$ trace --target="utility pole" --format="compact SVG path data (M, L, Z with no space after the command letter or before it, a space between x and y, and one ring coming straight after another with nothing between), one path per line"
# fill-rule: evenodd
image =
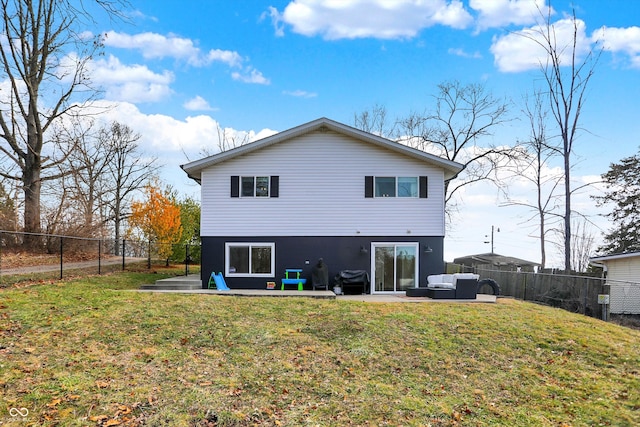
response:
M483 242L486 244L490 243L491 245L491 252L493 255L494 251L494 231L496 232L500 232L500 229L492 225L491 228L491 238L490 242L488 241ZM485 235L485 239L486 238L489 236Z

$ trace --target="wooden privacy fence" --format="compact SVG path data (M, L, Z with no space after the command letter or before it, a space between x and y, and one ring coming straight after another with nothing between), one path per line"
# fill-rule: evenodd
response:
M510 296L521 300L537 302L598 318L606 318L606 313L603 314L602 305L598 303L598 295L609 293L609 287L604 285L605 279L598 277L542 273L506 271L477 268L476 272L481 278L491 278L499 284L502 296Z

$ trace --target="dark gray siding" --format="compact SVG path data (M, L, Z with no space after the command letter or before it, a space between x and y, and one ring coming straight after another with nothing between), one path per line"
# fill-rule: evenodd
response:
M306 288L311 289L310 282L311 269L319 257L323 258L329 269L330 287L332 287L333 277L342 270L366 270L371 278L371 242L419 242L419 285L426 285L426 275L444 272L443 253L443 237L432 237L407 236L395 237L348 237L344 236L332 237L323 236L295 237L275 237L261 236L256 238L228 236L224 237L202 237L202 275L203 287L206 288L208 280L212 272L224 272L225 260L225 242L274 242L276 247L275 262L275 278L255 278L233 277L226 278L227 285L233 289L266 289L266 281L275 281L279 285L286 268L298 268L303 269L302 277L309 279ZM423 250L428 245L434 252L424 254ZM366 253L361 253L361 247L366 249Z

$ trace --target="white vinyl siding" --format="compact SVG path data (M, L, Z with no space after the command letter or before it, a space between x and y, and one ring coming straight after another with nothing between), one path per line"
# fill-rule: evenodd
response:
M411 235L444 236L444 171L439 167L332 132L314 132L289 141L285 141L216 165L202 171L202 213L201 235L206 236L386 236ZM365 176L428 176L428 198L404 197L382 198L364 198ZM265 176L279 176L279 198L230 198L230 176L255 176L256 172Z
M610 286L610 313L619 314L625 313L630 314L640 314L640 256L635 257L623 258L615 260L610 260L606 262L607 268L607 282Z

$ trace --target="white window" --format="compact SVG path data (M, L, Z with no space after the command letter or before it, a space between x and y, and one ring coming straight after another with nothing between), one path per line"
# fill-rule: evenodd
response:
M225 265L226 275L232 277L275 277L275 243L225 243Z
M418 177L397 177L397 197L411 197L418 198Z
M244 175L241 179L241 197L269 197L270 177L266 176L248 177Z
M418 197L418 177L375 177L375 197Z

